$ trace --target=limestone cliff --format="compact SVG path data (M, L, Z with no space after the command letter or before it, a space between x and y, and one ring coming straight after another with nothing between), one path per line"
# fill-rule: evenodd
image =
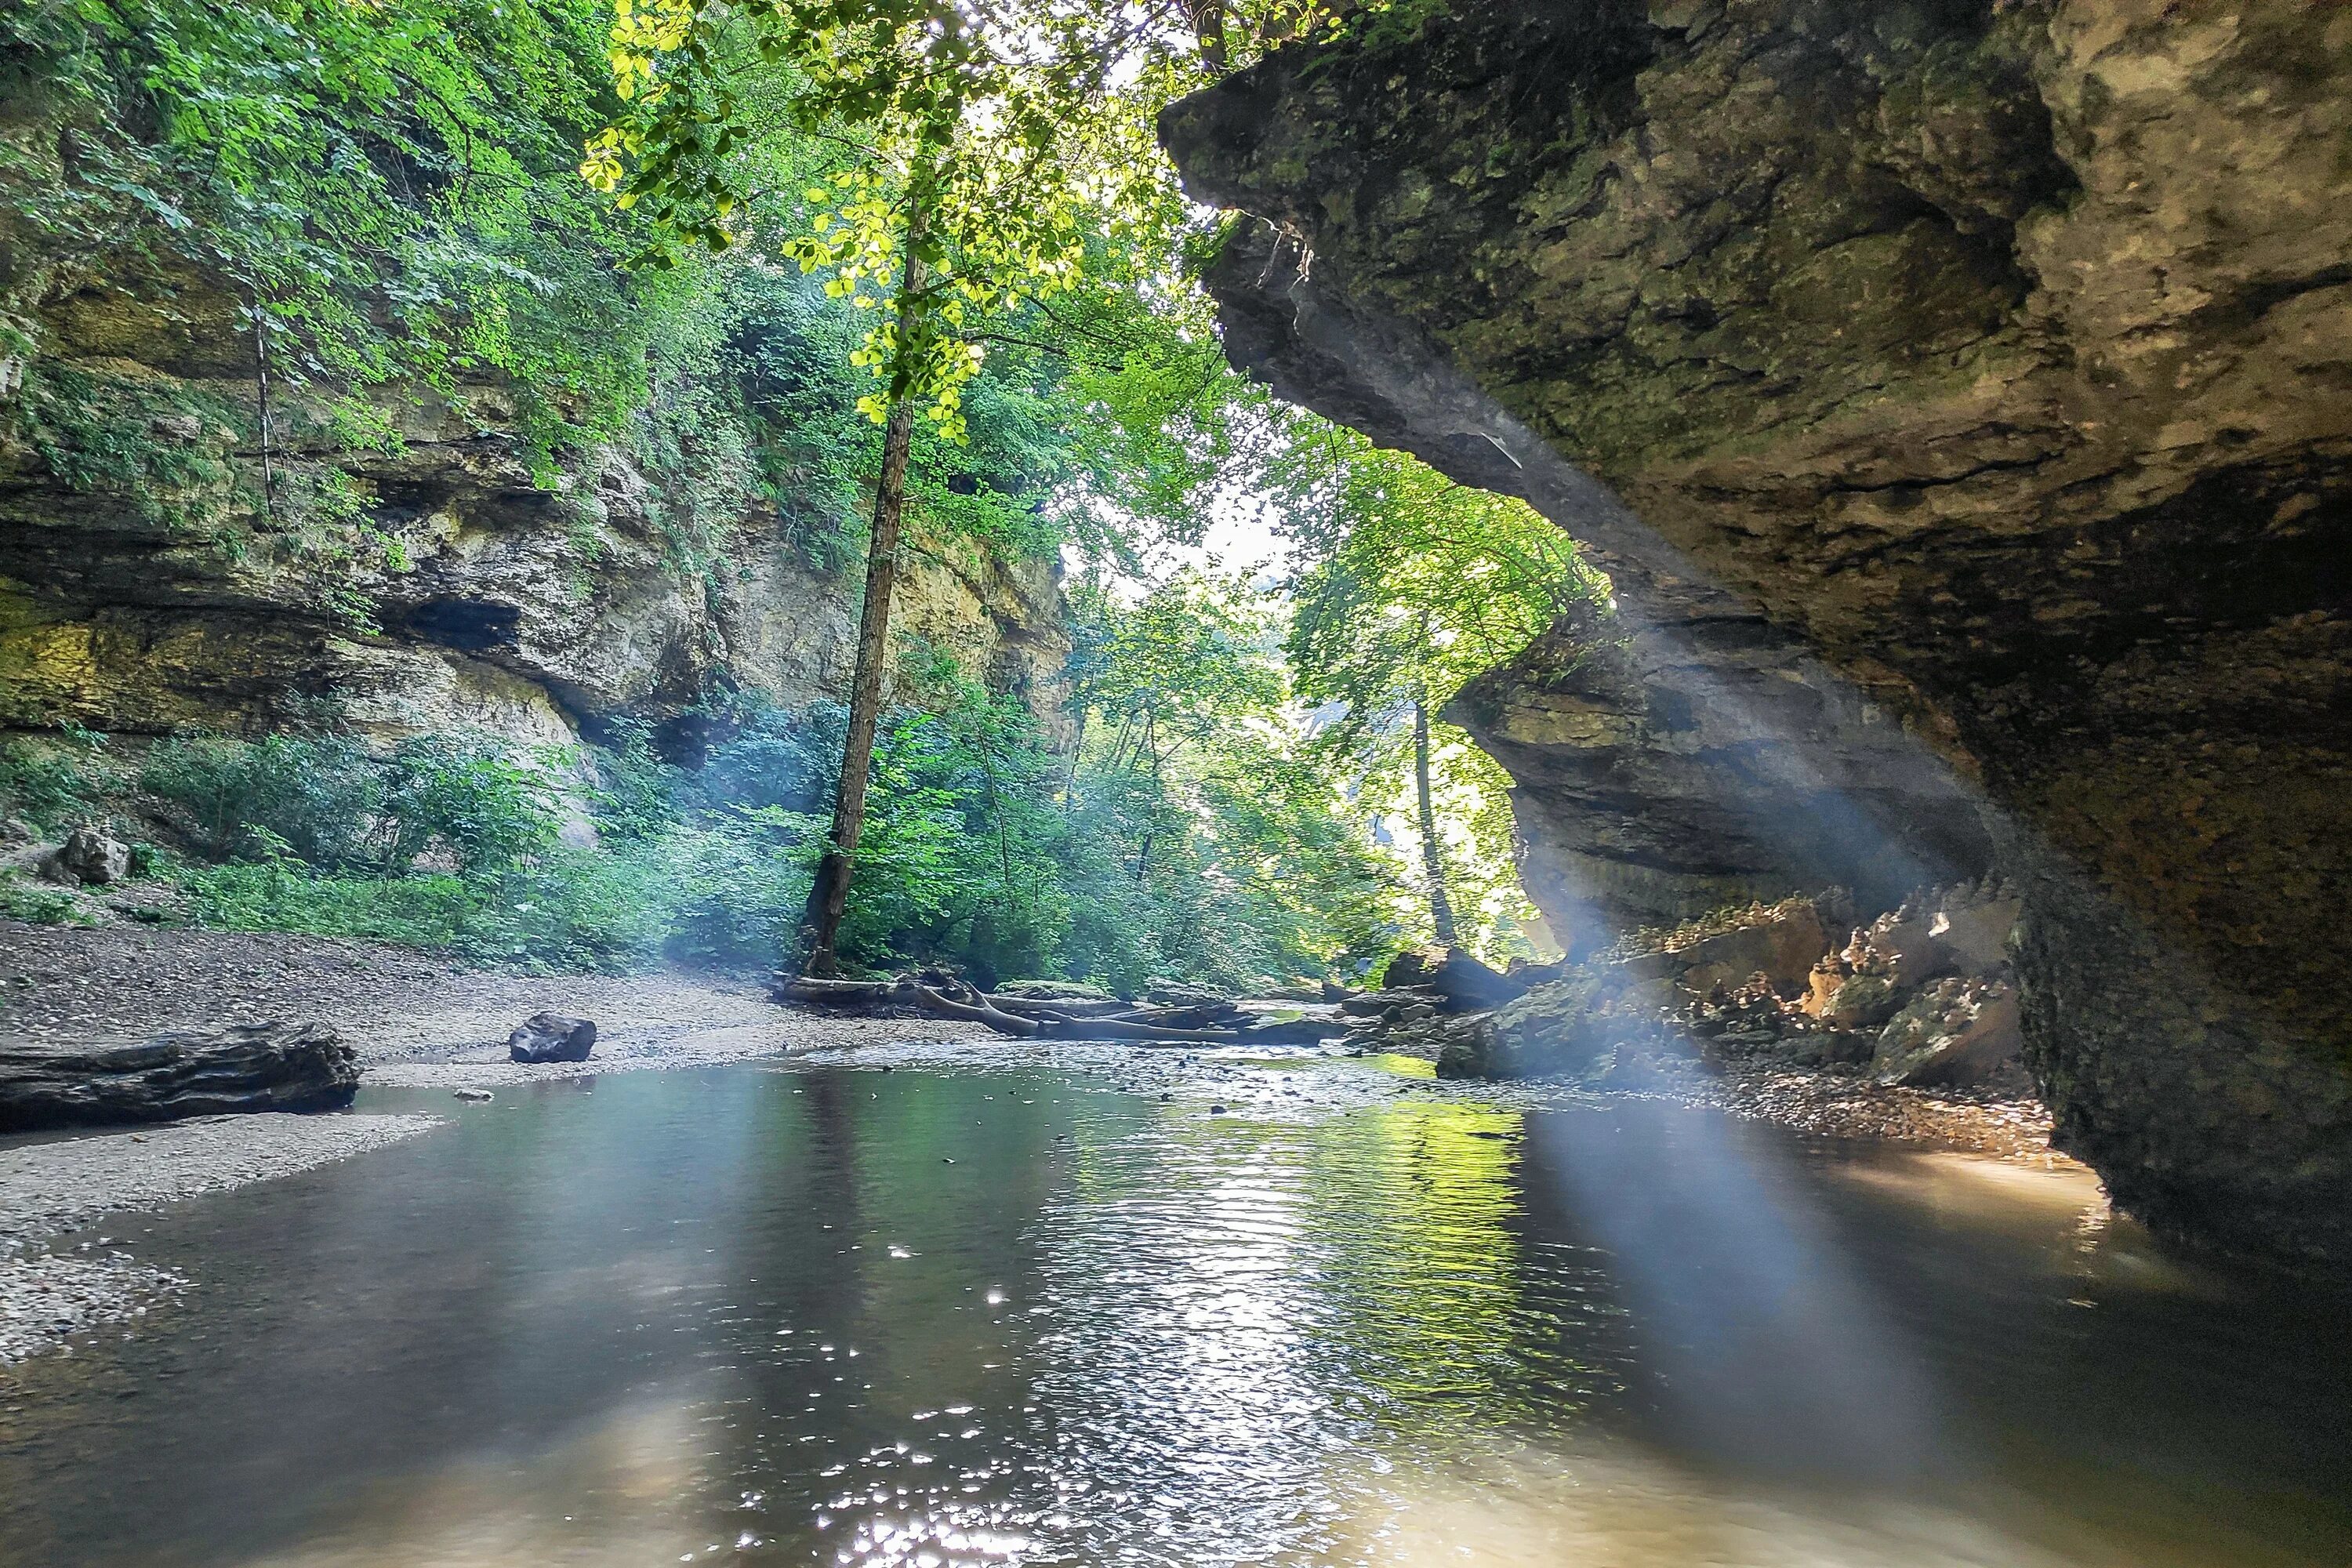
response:
M1838 847L1787 820L1836 808L1969 868L1960 807L1979 798L2004 868L2024 893L2017 957L2029 1053L2066 1144L2095 1163L2124 1205L2177 1231L2352 1266L2352 1038L2339 999L2352 949L2352 636L2347 495L2352 489L2352 11L2317 0L2183 6L2160 0L1475 0L1446 14L1391 10L1332 45L1291 49L1171 110L1161 130L1195 194L1266 221L1230 247L1216 278L1233 356L1290 395L1473 481L1520 491L1586 542L1616 578L1629 642L1601 678L1504 671L1464 710L1517 777L1538 867L1621 919L1730 876L1752 887L1838 868ZM1679 703L1718 718L1715 742L1689 746Z
M312 424L281 389L271 459L280 493L299 478L310 511L264 503L257 365L232 300L196 274L84 267L33 316L31 379L76 388L110 421L156 447L128 479L82 472L89 447L50 451L23 433L0 444L0 728L79 724L147 733L189 725L253 731L332 711L378 731L477 725L530 742L568 741L616 717L668 720L726 688L760 692L789 706L845 692L853 653L858 567L814 556L805 522L755 505L686 547L654 504L665 479L607 447L547 484L526 460L510 390L488 383L441 393L394 386L377 399L399 439L355 446ZM893 618L898 630L953 649L1002 689L1025 692L1053 720L1066 648L1055 563L1001 563L975 552L953 559L917 555L902 574ZM323 483L336 515L318 517Z

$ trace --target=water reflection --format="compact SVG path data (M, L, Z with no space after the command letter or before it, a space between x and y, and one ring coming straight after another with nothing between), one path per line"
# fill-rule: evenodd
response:
M147 1338L30 1369L0 1407L0 1563L352 1567L645 1563L1069 1563L2180 1564L2340 1563L2352 1539L2340 1435L2352 1373L2308 1347L2312 1306L2226 1284L2141 1283L2135 1248L2037 1186L1882 1153L1864 1160L1655 1105L1523 1112L1435 1093L1333 1111L1256 1095L1244 1113L1083 1089L1055 1074L736 1070L584 1079L509 1096L443 1132L292 1180L189 1205L137 1245L203 1282L194 1314Z

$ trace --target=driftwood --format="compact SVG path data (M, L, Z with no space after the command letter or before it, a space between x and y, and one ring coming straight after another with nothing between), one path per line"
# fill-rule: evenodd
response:
M990 1004L1004 1013L1031 1017L1068 1017L1125 1016L1132 1010L1132 1005L1122 1001L1083 999L1050 1000L992 994L987 997Z
M330 1109L350 1104L361 1077L353 1051L328 1025L274 1022L163 1032L143 1042L73 1046L0 1046L0 1131L27 1131L79 1124L156 1121L235 1112Z
M772 983L771 991L775 999L820 1003L837 1005L877 1005L900 1000L898 981L851 981L778 974Z
M1015 1016L994 1006L982 995L977 1003L952 1000L929 987L918 984L914 989L924 1007L949 1016L982 1023L1002 1034L1025 1037L1039 1035L1045 1026L1037 1020Z
M1007 1037L1067 1039L1129 1040L1187 1045L1234 1044L1250 1038L1272 1040L1297 1038L1291 1024L1276 1025L1264 1033L1239 1026L1248 1016L1226 1004L1217 1007L1135 1007L1129 1003L1076 999L1045 1002L1032 998L985 994L960 984L957 995L907 976L887 981L845 981L779 974L770 987L776 1000L855 1007L911 1003L941 1016L982 1024ZM1236 1027L1199 1027L1230 1016Z

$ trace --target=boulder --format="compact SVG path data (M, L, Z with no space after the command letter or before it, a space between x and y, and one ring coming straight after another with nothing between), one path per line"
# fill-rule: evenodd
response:
M1831 1006L1837 993L1851 973L1839 955L1830 954L1817 962L1808 975L1807 993L1801 1009L1809 1016L1818 1017L1824 1016Z
M2020 916L2021 901L2012 896L1969 905L1948 906L1929 920L1929 934L1948 954L1953 972L1967 975L1988 975L2008 963L2008 942Z
M1818 910L1811 900L1795 900L1775 909L1769 919L1697 940L1681 947L1627 959L1622 966L1634 979L1667 981L1688 1000L1706 1000L1719 991L1741 987L1760 971L1775 989L1791 995L1802 994L1831 941Z
M153 1121L231 1112L310 1110L348 1105L358 1085L359 1070L353 1051L326 1025L272 1022L163 1032L143 1042L78 1047L0 1047L0 1132L82 1124Z
M1392 957L1381 975L1380 989L1402 989L1428 983L1431 974L1444 963L1448 949L1432 946L1402 951Z
M1556 983L1536 987L1448 1040L1436 1063L1440 1078L1496 1078L1564 1077L1593 1083L1627 1083L1644 1078L1670 1045L1664 1028L1654 1013L1613 966L1591 966Z
M1521 955L1515 955L1507 962L1503 971L1505 975L1529 987L1557 981L1564 977L1570 966L1566 960L1538 961Z
M2022 1047L2019 1004L2013 985L2000 982L1983 984L1949 976L1930 985L1893 1017L1879 1037L1871 1063L1872 1075L1880 1084L1918 1087L1978 1087L2015 1073Z
M1880 974L1864 973L1849 976L1840 984L1819 1016L1834 1028L1848 1030L1874 1028L1887 1022L1897 1011L1901 1001L1890 982Z
M49 857L48 868L58 880L93 886L111 885L129 879L131 855L128 845L97 829L83 827L71 831L60 847Z
M1496 1007L1528 992L1530 983L1497 972L1461 948L1433 946L1403 951L1391 959L1382 975L1383 990L1393 991L1433 990L1457 1011Z
M1935 895L1882 917L1856 934L1843 956L1852 969L1882 975L1901 991L1912 991L1943 976L1982 977L2004 969L2008 963L2007 943L2019 917L2020 902L2015 897L1979 899L1962 893L1952 896Z
M1527 994L1529 983L1501 973L1460 948L1444 949L1442 961L1427 973L1425 984L1436 988L1457 1011L1494 1008Z
M593 1021L544 1012L533 1016L509 1036L508 1044L511 1061L522 1063L568 1062L587 1061L596 1041L596 1027Z
M1240 1044L1307 1045L1341 1037L1346 1032L1344 1026L1335 1017L1301 1016L1291 1018L1263 1019L1250 1024L1239 1031Z
M1435 995L1433 991L1415 989L1382 990L1349 994L1339 1004L1339 1011L1345 1016L1368 1017L1382 1016L1392 1008L1399 1008Z

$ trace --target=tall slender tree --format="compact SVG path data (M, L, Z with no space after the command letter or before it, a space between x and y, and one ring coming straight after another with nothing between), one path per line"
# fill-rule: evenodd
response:
M835 167L805 189L778 252L827 276L827 290L878 315L856 357L879 384L859 405L883 426L848 725L829 841L812 887L798 955L807 972L831 974L864 820L873 740L882 703L910 450L922 413L950 440L961 436L961 390L980 369L989 330L1024 305L1068 289L1079 277L1087 242L1156 195L1104 118L1117 59L1085 11L1049 13L948 0L757 0L748 6L709 0L617 0L613 55L617 84L635 110L591 142L583 173L625 205L649 209L667 239L722 249L757 237L761 180L780 172L758 155L763 132L785 124L835 150Z
M1412 697L1413 765L1421 851L1434 934L1440 943L1450 946L1457 942L1457 932L1445 879L1443 846L1436 821L1431 781L1431 748L1429 713L1424 691L1417 688Z
M1444 705L1473 677L1510 658L1574 606L1607 596L1606 580L1583 563L1567 536L1518 500L1456 485L1404 454L1379 449L1351 433L1331 430L1323 440L1286 443L1268 485L1282 498L1284 526L1297 552L1297 603L1286 647L1303 697L1344 704L1344 714L1328 728L1329 743L1352 751L1370 778L1409 776L1432 929L1440 942L1456 942L1462 923L1436 802L1434 728Z

